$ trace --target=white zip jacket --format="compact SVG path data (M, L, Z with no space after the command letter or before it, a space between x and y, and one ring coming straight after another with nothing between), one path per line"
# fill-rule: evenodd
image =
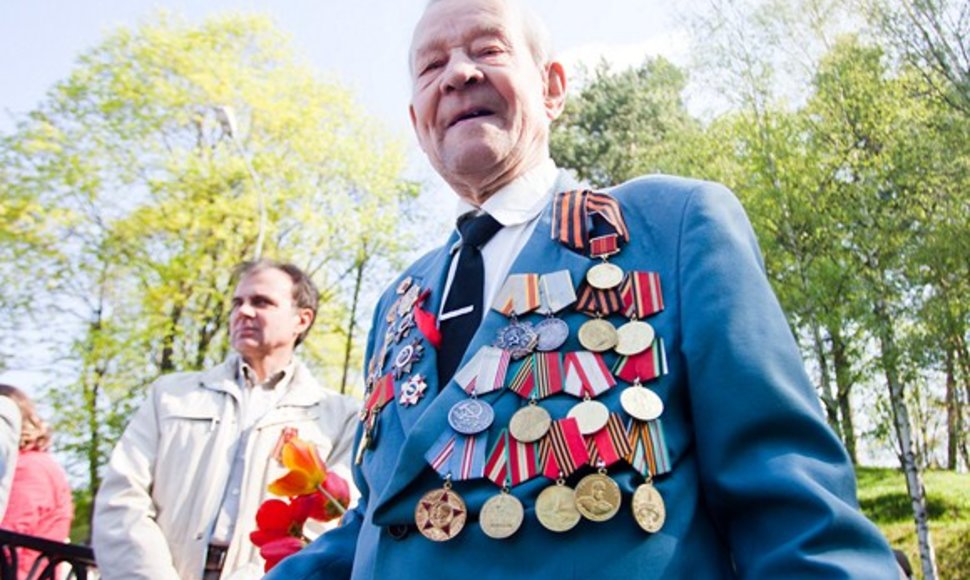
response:
M201 372L177 373L160 378L151 386L147 399L129 423L112 454L96 498L93 526L93 546L102 579L198 580L202 575L211 532L222 502L239 434L239 406L233 386L238 365L238 355L233 355L217 367ZM266 485L287 471L271 456L284 427L296 427L300 438L317 444L326 466L347 479L356 502L349 465L359 402L321 387L304 365L297 360L288 393L257 422L248 438L239 512L221 578L226 578L243 566L262 570L263 561L249 539L259 505L270 496Z

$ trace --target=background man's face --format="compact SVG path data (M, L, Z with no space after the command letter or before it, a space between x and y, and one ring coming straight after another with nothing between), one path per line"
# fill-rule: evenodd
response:
M411 115L418 140L433 166L449 183L464 182L477 176L504 175L516 177L547 156L548 123L554 115L546 106L547 73L534 61L518 10L511 9L501 0L478 0L474 1L442 0L429 8L416 28L413 42L412 63L413 89Z
M297 336L309 326L312 316L311 309L298 309L293 302L293 282L286 273L273 267L248 274L239 282L233 297L230 318L231 343L233 348L249 361L261 359L280 352L292 351Z

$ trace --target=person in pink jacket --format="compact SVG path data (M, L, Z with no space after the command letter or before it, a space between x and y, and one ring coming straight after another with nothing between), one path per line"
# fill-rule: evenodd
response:
M22 422L19 452L6 511L0 524L0 528L55 541L67 541L74 514L74 507L70 488L65 471L48 451L51 440L51 429L37 415L33 402L20 390L12 386L0 384L0 396L6 396L16 402L20 409ZM26 578L38 557L38 552L22 548L18 552L18 578Z

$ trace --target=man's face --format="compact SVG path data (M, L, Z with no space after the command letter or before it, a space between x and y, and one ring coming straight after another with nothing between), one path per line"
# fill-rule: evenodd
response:
M565 87L564 72L559 62L541 66L535 62L520 13L502 0L441 0L428 8L415 31L411 58L413 91L410 113L419 143L438 173L464 197L477 204L499 187L514 179L548 157L549 122L561 113Z
M231 345L249 362L262 360L272 355L291 354L298 335L308 328L314 316L310 308L297 308L293 301L293 282L286 273L273 267L247 274L239 283L233 297L230 318Z

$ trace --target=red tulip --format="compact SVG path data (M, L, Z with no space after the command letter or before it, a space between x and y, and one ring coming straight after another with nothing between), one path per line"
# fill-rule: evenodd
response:
M300 539L290 536L286 536L269 542L261 546L259 552L265 561L264 571L268 572L283 559L290 555L299 551L304 547L304 542Z

